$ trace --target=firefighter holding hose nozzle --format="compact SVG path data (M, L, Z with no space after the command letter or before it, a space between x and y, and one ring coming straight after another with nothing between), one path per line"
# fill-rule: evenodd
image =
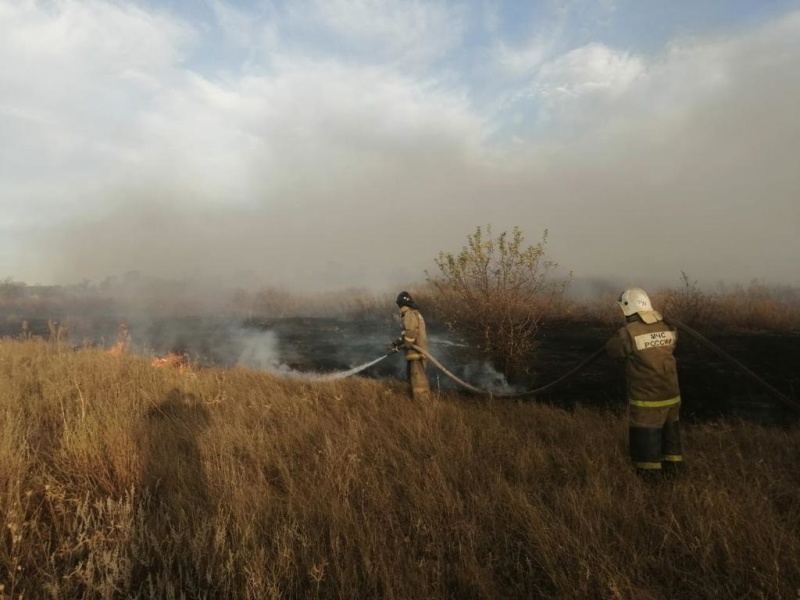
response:
M665 323L660 313L654 310L646 292L639 288L630 288L623 292L618 301L626 322L606 344L606 350L611 357L625 363L627 393L629 413L629 451L638 475L649 477L678 472L683 468L683 461L679 414L681 401L676 361L673 355L677 339L677 331Z
M425 322L417 304L413 300L408 292L403 291L396 297L396 302L399 308L402 326L401 336L392 342L389 346L389 351L397 351L402 349L405 355L407 370L407 379L410 387L412 398L417 399L430 399L430 388L426 373L427 361L423 355L408 345L413 344L427 351L428 345Z

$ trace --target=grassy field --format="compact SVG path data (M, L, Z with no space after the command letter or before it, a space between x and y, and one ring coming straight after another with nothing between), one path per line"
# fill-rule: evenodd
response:
M147 358L111 355L99 349L61 350L47 342L0 340L0 510L4 523L0 549L0 598L621 598L753 598L800 599L800 427L770 428L732 421L686 425L685 442L689 472L678 479L646 484L635 477L627 460L625 414L582 407L569 411L530 402L490 401L443 393L424 405L407 398L403 382L354 379L330 382L291 380L246 370L152 368Z

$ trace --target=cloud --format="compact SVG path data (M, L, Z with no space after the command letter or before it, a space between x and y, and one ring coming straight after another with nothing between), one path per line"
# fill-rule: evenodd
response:
M13 3L5 6L0 14L0 54L15 59L0 62L0 135L11 142L0 149L1 162L6 166L0 179L0 193L18 203L61 214L65 203L72 205L83 200L83 194L107 179L110 173L137 157L138 145L137 119L148 112L166 82L181 75L175 68L185 46L191 42L192 31L177 21L132 7L99 2L88 3L65 1L53 5L30 2ZM73 194L63 194L64 189L73 189Z
M512 77L520 77L529 74L535 69L541 66L548 56L551 50L551 46L547 41L537 37L532 40L522 47L518 48L513 47L501 41L493 50L493 63L499 66L502 72Z
M552 127L567 131L586 127L591 115L601 106L615 107L620 100L645 73L645 64L642 58L626 52L617 51L602 44L593 43L573 50L541 65L537 70L532 83L516 96L514 100L535 101L537 109L537 122L547 124L551 121L555 121Z
M164 277L187 277L233 283L241 273L255 273L256 282L298 288L388 286L420 280L440 250L457 251L476 225L492 223L496 232L520 225L533 243L549 227L552 257L581 276L677 278L682 269L700 279L796 278L790 264L800 249L796 193L800 186L794 164L800 133L795 115L800 84L793 74L800 55L800 16L795 12L735 35L675 39L657 55L647 55L596 41L555 54L555 44L537 55L535 37L512 47L497 31L484 47L506 49L507 70L488 83L440 62L464 45L470 20L448 4L352 2L345 7L307 0L257 11L211 3L222 36L204 36L205 26L163 12L99 1L87 3L18 2L0 6L0 54L18 59L0 62L0 137L0 194L5 225L3 244L18 271L7 274L27 281L97 280L132 269ZM475 99L488 89L500 90L489 112ZM226 58L207 69L201 59L214 49ZM330 40L347 40L347 53L325 49Z
M623 52L616 51L602 44L591 44L573 50L542 66L538 73L537 82L543 95L563 99L576 99L588 94L602 93L611 96L618 96L626 91L635 80L642 75L644 68L642 59Z
M22 101L9 107L12 127L21 117L43 119L34 113L38 105L53 123L42 123L28 152L17 156L20 164L31 166L46 184L40 189L30 175L16 181L7 176L2 182L14 203L8 210L19 218L18 239L37 240L26 262L43 279L101 278L105 275L138 268L162 276L222 277L232 270L258 269L264 256L285 255L292 246L293 266L265 269L266 275L295 286L303 279L334 281L331 270L346 278L370 269L344 267L358 248L342 242L341 235L353 239L362 227L358 216L388 213L398 207L388 194L410 195L415 186L478 150L481 124L469 111L463 96L442 88L435 80L415 80L392 69L286 57L276 62L270 74L209 79L186 67L178 48L193 32L169 21L142 18L142 13L100 6L98 13L72 4L52 14L32 4L18 18L26 17L34 28L60 23L84 43L62 46L57 60L27 56L31 70L44 74L58 71L72 82L59 103L35 103L21 112ZM90 34L104 17L117 25L115 45L126 46L141 38L143 22L153 39L152 69L136 79L120 79L120 73L142 65L105 51L106 39L92 40ZM319 240L342 255L335 268L319 267ZM56 160L40 161L36 155L61 143L70 145ZM74 63L91 63L92 77L63 73ZM73 125L85 112L98 114L87 129L75 132ZM110 116L104 118L102 104L111 89L116 96ZM23 77L13 81L21 97L30 92ZM41 211L31 214L30 202L39 202ZM30 30L22 38L36 37Z
M428 189L480 151L480 125L461 99L428 85L370 68L356 68L334 65L296 65L271 78L252 78L224 88L200 81L173 94L159 114L145 120L142 134L151 150L117 190L111 190L114 200L96 217L74 225L57 243L71 249L62 262L49 261L62 272L112 272L119 257L126 257L123 271L145 263L147 271L166 276L189 272L192 276L221 278L233 269L259 270L263 276L290 286L315 285L337 286L361 276L368 283L385 282L387 272L397 272L397 267L370 267L374 254L364 254L365 246L386 257L394 253L404 228L414 228L430 199ZM364 231L365 222L381 230ZM106 226L97 228L97 217Z
M401 3L390 0L308 0L299 4L295 14L300 14L323 29L337 36L343 45L362 52L368 52L368 58L381 58L404 63L426 62L440 58L458 45L466 29L466 9L454 4L428 2L421 0L407 0Z
M614 102L598 101L597 90L607 95L607 89L589 90L592 102L583 102L581 96L564 95L558 118L569 123L582 123L584 128L550 144L545 154L541 145L531 144L520 151L519 166L547 155L551 164L544 182L546 195L569 198L569 208L584 223L574 226L585 246L601 249L583 262L588 271L599 272L610 267L607 253L614 253L614 267L634 279L647 273L694 272L704 281L747 280L754 277L798 281L788 266L799 247L800 211L795 201L800 179L794 164L800 138L800 125L791 115L800 94L800 80L789 75L800 57L800 15L795 13L736 38L690 39L674 42L662 55L634 70L614 92Z
M257 63L259 59L268 60L271 54L279 50L281 42L280 28L282 19L277 7L270 2L260 3L258 10L248 10L234 6L222 0L206 0L213 16L213 25L207 27L212 30L215 25L224 39L226 45L218 44L215 49L218 57L221 50L224 57L229 55L236 56L236 51L245 53L245 66L250 67Z

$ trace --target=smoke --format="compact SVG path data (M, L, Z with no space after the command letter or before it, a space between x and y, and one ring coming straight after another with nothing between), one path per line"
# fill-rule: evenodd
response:
M185 354L194 363L202 367L218 366L227 368L242 367L265 371L284 376L311 378L323 378L347 371L385 355L389 332L378 322L365 322L330 319L280 319L248 324L236 319L203 317L171 317L152 319L131 319L127 320L132 336L132 351L145 355ZM84 329L73 329L72 337L92 337L108 346L113 344L116 331L116 322L87 320L82 322ZM370 370L370 373L381 376L400 376L405 372L396 366L384 365L380 371Z
M337 18L327 10L310 18L314 38L360 42L377 51L375 28L392 36L391 48L421 50L411 66L397 55L358 57L305 48L290 36L297 24L270 18L263 30L248 15L233 20L252 44L244 67L205 71L186 57L211 35L166 11L147 12L146 5L99 1L88 3L12 3L0 9L0 54L15 58L0 62L1 102L0 194L5 200L0 245L8 275L30 282L97 281L132 270L167 279L193 279L213 285L278 286L300 291L362 286L379 289L421 279L440 251L458 251L475 226L491 223L498 232L520 225L533 243L545 227L550 229L549 255L578 276L673 282L684 269L700 280L743 282L759 278L785 283L797 281L795 258L799 253L797 179L800 13L791 12L716 38L710 33L672 40L653 55L638 54L594 41L559 55L537 50L533 69L514 69L517 79L476 82L468 68L455 74L426 61L459 45L465 21L433 3L412 3L422 15L410 16L397 7L398 20ZM419 28L396 25L421 22L448 43L423 50ZM489 53L482 66L487 74L505 72Z
M405 380L407 363L402 353L386 355L387 343L397 335L395 323L384 320L363 321L315 318L277 319L248 325L234 318L192 317L170 317L148 318L139 315L125 321L131 334L131 352L144 356L185 355L192 363L202 367L243 367L272 373L281 376L326 380L354 375ZM458 377L474 386L496 393L506 393L516 391L499 372L487 363L469 358L463 345L442 331L429 336L430 352ZM108 318L86 318L71 320L70 341L77 345L86 340L109 348L115 343L119 321ZM452 390L461 388L430 364L427 371L433 387Z
M280 340L275 331L269 330L262 331L242 328L228 330L231 337L230 344L232 348L241 349L234 365L253 369L266 371L283 376L297 377L311 379L328 380L344 378L355 374L384 359L385 355L347 369L330 372L321 372L315 368L304 371L294 369L282 361L281 356ZM352 363L362 360L356 353L349 355L344 351L339 353L339 360L343 363Z
M232 332L233 336L232 346L242 348L236 361L236 365L250 368L284 374L293 372L290 368L280 361L279 342L276 334L272 331L249 331L241 329Z
M477 361L469 363L463 367L463 375L462 379L474 386L488 391L494 393L512 393L520 391L522 389L510 385L504 375L498 371L490 364L484 361Z

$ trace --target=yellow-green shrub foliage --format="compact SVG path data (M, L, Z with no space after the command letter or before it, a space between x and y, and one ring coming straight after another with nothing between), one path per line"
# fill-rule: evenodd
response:
M441 252L435 262L440 272L433 276L428 273L428 281L436 289L435 308L437 316L452 330L463 336L479 355L489 360L499 370L510 377L526 374L536 349L536 335L544 317L550 310L554 302L562 298L569 281L555 280L554 272L558 265L544 256L548 233L544 231L541 241L534 245L525 245L523 233L518 227L493 237L490 225L484 229L478 226L473 234L467 236L467 244L457 255Z

